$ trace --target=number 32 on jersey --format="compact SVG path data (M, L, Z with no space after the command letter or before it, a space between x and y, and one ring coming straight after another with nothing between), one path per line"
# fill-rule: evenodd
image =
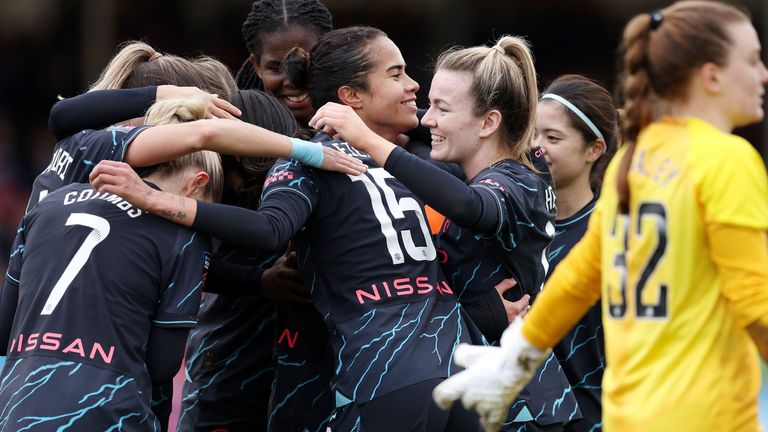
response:
M668 295L668 286L664 279L663 265L667 246L667 224L666 209L660 202L645 202L640 204L637 212L629 212L635 218L633 231L629 215L617 215L611 230L611 240L616 247L610 248L616 252L611 259L612 270L607 281L607 299L609 316L613 318L622 318L626 316L629 304L634 304L634 316L638 319L667 319L669 314ZM632 251L627 251L630 244Z

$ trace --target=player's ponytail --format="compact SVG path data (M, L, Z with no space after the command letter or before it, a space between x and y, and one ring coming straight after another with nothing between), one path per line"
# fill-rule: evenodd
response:
M618 174L618 181L619 211L623 214L627 214L629 201L628 172L636 145L636 140L640 130L650 123L654 117L652 95L652 91L649 81L648 72L644 69L647 62L646 54L650 29L650 15L642 15L634 18L627 26L624 35L624 45L626 49L624 60L625 75L622 88L625 100L623 122L623 131L624 139L628 146L620 162Z
M379 38L388 37L385 33L374 27L346 27L322 35L309 54L299 48L292 49L285 59L286 76L291 83L299 89L308 91L313 107L318 108L329 102L339 102L337 92L340 87L347 86L362 90L368 90L367 77L375 63L369 45Z
M117 52L103 71L97 82L92 85L89 91L97 90L133 88L162 85L191 86L197 87L210 93L217 93L218 89L227 88L229 84L223 83L219 74L209 74L205 73L208 66L196 64L192 61L175 55L161 53L144 42L130 41L120 46Z
M188 98L186 99L168 99L155 102L147 111L145 117L145 123L149 125L158 125L187 122L204 118L206 113L206 102L197 98Z
M89 91L109 89L114 89L127 88L124 86L140 63L144 63L158 58L163 55L144 42L136 41L128 41L119 48L117 53L110 61L108 65L103 71L98 80L90 87Z

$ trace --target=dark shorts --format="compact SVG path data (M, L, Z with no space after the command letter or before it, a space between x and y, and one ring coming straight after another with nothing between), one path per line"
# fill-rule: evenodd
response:
M327 327L323 319L312 304L307 305L284 302L276 302L277 317L276 321L277 337L275 352L277 361L268 412L268 432L325 432L329 420L335 409L335 398L331 389L334 376L334 354L329 342Z
M358 404L353 402L337 409L329 427L332 432L389 432L393 431L404 432L472 432L480 430L478 415L466 410L458 402L448 411L443 411L437 407L432 398L432 390L444 379L431 379L399 389L364 403Z

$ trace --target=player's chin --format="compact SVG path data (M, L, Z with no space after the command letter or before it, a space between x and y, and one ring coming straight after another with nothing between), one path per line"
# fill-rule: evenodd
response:
M431 144L432 148L430 152L430 157L432 160L450 163L455 161L451 157L449 149L446 145L442 143L438 143L433 140Z
M764 112L762 107L756 107L747 114L746 113L733 121L734 128L743 127L751 125L760 122L764 119Z
M432 149L430 152L430 159L437 161L443 161L443 153L440 149L434 148L434 145Z
M402 125L403 133L414 129L419 126L419 120L416 114L416 109L409 106L405 107L401 107L398 117L398 124Z

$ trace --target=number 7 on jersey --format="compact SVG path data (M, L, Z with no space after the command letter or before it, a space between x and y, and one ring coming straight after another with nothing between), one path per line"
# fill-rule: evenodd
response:
M109 223L106 219L91 214L83 213L72 213L64 224L68 226L75 225L79 225L88 227L92 229L65 269L62 275L57 281L48 297L40 315L49 315L53 312L74 279L86 263L93 249L107 237L110 231L110 227Z

